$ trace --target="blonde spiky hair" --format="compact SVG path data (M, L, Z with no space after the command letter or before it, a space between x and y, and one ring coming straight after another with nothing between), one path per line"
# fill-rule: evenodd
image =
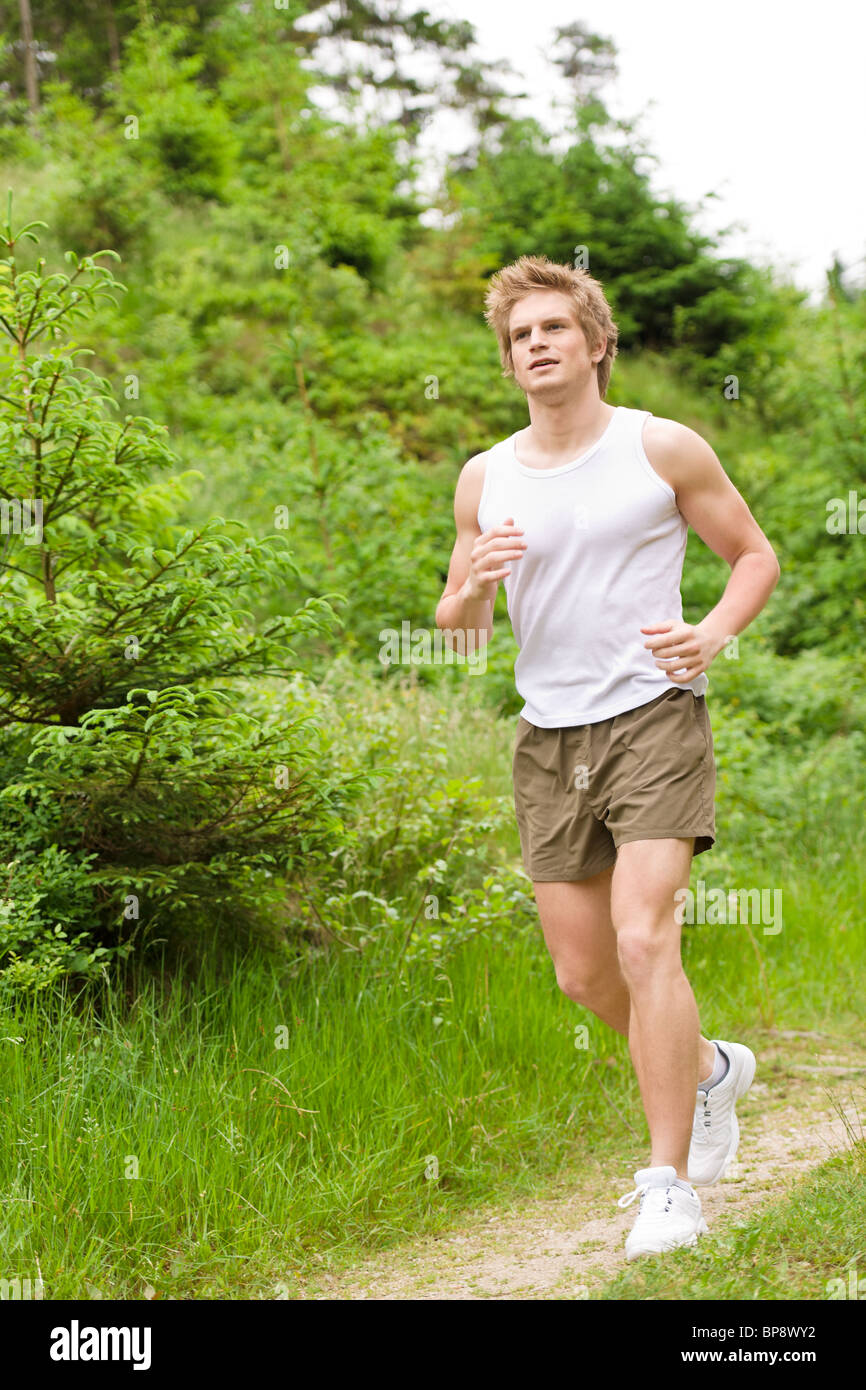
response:
M548 257L523 255L517 262L503 268L491 277L485 299L485 319L497 336L504 377L514 376L511 343L508 328L511 312L515 304L527 295L539 289L558 290L571 300L576 317L585 335L591 353L597 351L606 337L607 343L605 354L596 365L599 395L603 398L606 393L617 348L618 332L601 284L584 269L550 261Z

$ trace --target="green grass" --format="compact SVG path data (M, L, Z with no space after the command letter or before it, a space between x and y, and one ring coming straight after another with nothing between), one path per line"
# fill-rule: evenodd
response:
M363 961L322 958L293 980L253 955L239 960L228 981L206 971L193 986L130 981L134 1003L106 991L101 1013L53 1000L0 1018L3 1057L0 1101L6 1112L2 1212L5 1277L42 1277L47 1298L88 1297L87 1282L109 1297L135 1297L149 1284L165 1297L271 1297L281 1281L294 1290L324 1252L330 1257L444 1225L462 1208L495 1195L504 1181L512 1191L530 1191L541 1176L580 1160L587 1134L608 1122L626 1097L633 1111L638 1099L622 1042L596 1024L587 1050L574 1049L573 1010L556 991L538 939L524 936L504 958L473 942L447 972L424 965L405 981L376 978Z
M441 964L421 962L392 977L356 955L317 954L294 976L255 951L239 958L227 975L205 965L196 980L139 977L83 1007L55 998L0 1015L0 1101L7 1114L2 1165L4 1277L42 1276L47 1297L139 1296L148 1284L164 1297L274 1297L281 1287L298 1297L324 1263L339 1265L405 1237L443 1228L471 1206L535 1192L548 1176L581 1169L591 1156L637 1150L646 1142L636 1084L623 1040L559 994L539 932L524 928L508 940L472 939ZM791 933L765 965L778 1027L819 1027L813 1007L801 1008L795 988L805 963L821 959L824 1012L837 1034L856 1023L857 995L849 995L844 938L820 919L821 942ZM748 1038L764 989L742 939L715 935L702 940L689 967L709 1031ZM588 1023L588 1046L575 1048L575 1023Z
M577 1174L608 1154L629 1160L647 1144L638 1091L624 1040L560 994L537 922L529 915L498 921L495 906L477 915L475 936L430 956L410 953L394 968L407 920L376 921L374 950L313 949L294 963L257 948L226 961L223 947L207 953L196 971L135 969L91 998L63 996L5 1005L0 1013L0 1103L6 1116L0 1162L0 1278L42 1278L46 1298L139 1297L153 1289L160 1298L305 1297L322 1274L403 1239L446 1228L471 1208L534 1195L559 1174ZM687 926L683 953L707 1034L748 1039L763 1028L825 1029L837 1039L863 1032L862 965L866 943L862 827L821 805L795 832L765 837L758 857L745 829L726 836L723 826L733 794L758 795L742 770L720 804L720 846L693 863L692 876L728 886L784 886L784 926L776 935L745 924ZM363 745L366 718L389 729L426 787L456 774L479 776L490 794L505 793L514 722L454 708L437 691L365 688L342 695L352 736ZM839 1240L833 1193L862 1193L862 1177L829 1167L818 1183L810 1228L814 1249L826 1238L825 1260L802 1277L831 1276L850 1256ZM782 1217L761 1231L760 1278L777 1279L786 1228ZM514 862L518 847L512 824L479 846L479 860ZM405 814L403 787L378 791L377 814L395 819ZM387 888L414 905L420 891L413 870ZM587 1048L575 1047L575 1024L588 1026ZM421 919L418 931L434 933L441 925ZM795 1242L786 1257L793 1269L800 1256ZM635 1271L628 1279L662 1277Z
M801 1181L787 1197L768 1206L723 1236L704 1236L694 1251L675 1251L663 1260L638 1260L595 1296L607 1300L804 1300L837 1299L866 1298L866 1142L860 1134L850 1150L827 1161Z

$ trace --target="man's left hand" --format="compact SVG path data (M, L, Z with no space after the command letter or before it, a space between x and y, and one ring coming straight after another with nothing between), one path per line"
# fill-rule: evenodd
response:
M665 671L674 683L686 684L705 671L724 645L725 639L705 629L701 624L693 625L672 620L665 621L641 627L640 631L645 634L654 634L643 645L652 652L656 666Z

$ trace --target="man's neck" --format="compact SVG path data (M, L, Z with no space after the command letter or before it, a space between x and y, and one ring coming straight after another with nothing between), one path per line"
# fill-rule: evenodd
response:
M607 427L615 409L595 395L576 402L559 405L530 401L530 426L517 435L516 443L520 461L532 467L551 466L577 458L594 444Z

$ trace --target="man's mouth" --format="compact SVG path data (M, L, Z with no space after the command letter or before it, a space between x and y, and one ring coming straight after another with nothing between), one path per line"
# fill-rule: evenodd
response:
M532 363L529 370L534 370L541 367L549 365L558 365L557 360L553 359L541 359Z

